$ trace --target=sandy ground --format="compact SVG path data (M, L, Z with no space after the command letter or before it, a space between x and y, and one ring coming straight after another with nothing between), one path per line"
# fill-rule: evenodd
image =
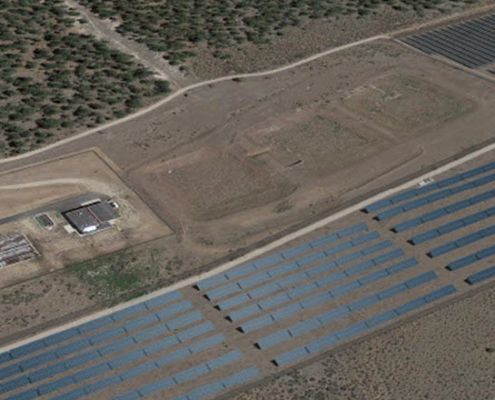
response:
M495 289L491 288L472 297L446 307L413 322L383 333L378 336L332 355L312 365L279 378L231 398L235 400L264 400L275 399L298 400L308 399L315 400L415 400L424 399L447 400L460 400L475 399L492 400L495 387L493 372L495 368L495 331L493 322L495 318Z

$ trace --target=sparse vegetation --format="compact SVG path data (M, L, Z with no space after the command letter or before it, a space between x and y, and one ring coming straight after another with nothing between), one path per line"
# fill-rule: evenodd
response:
M107 44L88 35L79 34L76 29L81 17L64 6L62 0L0 0L0 154L9 155L18 154L37 147L48 141L81 127L93 127L106 121L124 116L146 103L148 99L169 92L168 82L156 81L148 70L134 62L130 56L110 48Z
M88 286L90 297L95 299L112 302L122 298L126 298L141 295L148 285L160 276L160 250L156 249L152 249L147 251L143 250L138 252L127 250L93 260L80 263L69 267L68 272L74 274Z
M302 26L313 19L330 19L345 15L364 16L373 13L377 13L382 6L391 7L398 11L412 10L421 15L425 10L434 9L445 11L456 5L472 3L477 0L295 0L246 0L242 1L228 0L161 0L152 2L144 0L131 2L116 0L78 0L102 18L109 18L118 23L117 31L132 39L145 44L153 51L162 52L172 65L179 65L188 58L197 54L198 47L206 45L211 49L214 57L221 59L227 59L231 56L223 50L229 47L241 45L246 42L257 44L267 44L272 36L283 36L285 28L292 26Z

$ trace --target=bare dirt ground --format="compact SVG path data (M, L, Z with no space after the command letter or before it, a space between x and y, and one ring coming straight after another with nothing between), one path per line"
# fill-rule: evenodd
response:
M495 359L495 331L492 326L495 315L495 289L491 288L472 297L451 305L406 325L401 326L327 357L321 361L233 397L232 400L267 400L271 399L302 400L392 400L401 399L408 400L431 399L440 400L493 399Z

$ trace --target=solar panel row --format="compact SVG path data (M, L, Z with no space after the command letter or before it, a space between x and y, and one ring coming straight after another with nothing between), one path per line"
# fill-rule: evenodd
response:
M424 206L432 204L436 202L456 195L460 193L480 187L492 182L495 182L495 173L487 176L450 189L445 189L422 198L411 201L399 206L388 209L378 214L376 218L380 221L386 220L398 215L414 210L418 209Z
M54 361L80 351L91 349L96 350L99 357L104 357L122 349L148 339L154 338L159 334L163 334L173 330L178 321L168 321L172 317L193 308L191 303L188 301L179 302L158 310L154 314L156 318L151 319L147 318L141 318L127 322L122 321L110 328L84 338L79 339L68 344L49 350L45 352L20 361L17 368L6 368L0 369L0 380L6 379L15 375L43 365L43 364ZM131 333L130 326L133 329L142 329L158 320L164 322L160 324L136 333L129 337L124 335ZM113 341L106 345L95 347L103 342L113 340ZM197 312L191 318L198 318ZM0 393L2 393L2 384L0 384ZM168 322L173 323L169 327ZM202 319L203 315L198 315Z
M456 292L455 286L449 285L390 310L357 323L339 331L324 336L307 344L275 357L273 363L278 366L283 366L297 361L322 350L326 350L344 340L348 339L364 332L369 329L374 328L407 313L420 308L430 303L450 295Z
M13 380L0 384L0 393L4 393L19 387L44 380L91 362L102 359L116 352L125 350L136 345L137 341L133 338L129 337L125 337L99 349L80 354L76 356L22 376L23 382L19 381ZM154 341L150 344L136 348L131 354L134 360L138 359L156 352L181 343L213 330L213 326L210 322L206 322L168 337ZM108 361L110 368L114 368L117 366L125 365L126 355L125 354ZM154 331L154 336L149 335L147 339L154 339L160 335L173 331L164 324L164 330L160 331ZM203 319L202 315L196 311L188 315L193 316L188 321L192 323ZM175 322L184 317L180 317L169 322ZM11 385L13 381L16 381L15 385ZM188 326L185 324L179 327Z
M460 269L492 256L495 255L495 246L492 246L479 251L478 251L467 256L459 259L452 262L447 265L446 269L453 271Z
M238 329L245 334L267 326L281 320L323 304L335 298L351 292L369 284L373 283L410 268L418 264L414 258L410 258L386 268L364 276L359 279L337 287L329 291L320 293L306 298L287 307L282 308L270 313L244 323Z
M189 346L164 355L155 359L139 364L116 375L111 376L72 390L66 394L56 397L64 400L66 395L71 398L80 398L96 391L102 390L108 387L151 372L177 361L220 344L225 341L225 337L221 333L210 337L201 341L196 342ZM143 347L126 355L95 365L59 379L36 387L36 392L41 396L45 395L77 383L81 383L87 380L96 378L101 375L140 360L146 357L146 353ZM184 375L178 374L177 379L182 379L189 374L193 374L193 371L187 370ZM212 361L218 364L226 358L220 358ZM210 329L203 329L202 334L212 330L210 326ZM8 398L8 400L14 399L18 394ZM21 393L32 393L32 389ZM165 347L160 350L165 350Z
M495 215L495 207L491 207L482 211L474 213L446 224L440 226L422 233L416 235L409 239L409 242L414 245L422 244L423 243L462 228L487 219Z
M293 325L289 327L262 338L257 341L256 346L261 349L272 347L292 338L317 329L322 327L340 318L344 317L368 307L370 307L382 301L431 281L437 279L437 275L431 271L390 287L374 294L364 297L349 304L341 306L325 312L319 315Z
M495 235L495 225L485 228L473 233L462 237L458 239L432 249L427 254L432 258L434 258L443 255L455 250L484 239L493 235Z
M287 290L240 309L230 313L228 317L233 322L238 321L270 309L332 285L342 280L403 256L406 253L401 249L397 249L375 258L323 277L320 277L306 283L296 286L292 285L291 289ZM330 297L334 297L349 289L349 283L335 288L328 292ZM318 273L326 272L336 267L325 265L328 269L324 270L319 266L305 272L309 275L313 277L317 276L316 269ZM350 284L356 288L360 286L358 281ZM243 325L240 329L245 332L244 328L249 328ZM258 322L256 321L251 325L258 326Z
M196 286L202 291L238 278L242 276L267 267L283 261L287 259L318 248L361 232L367 231L368 229L365 223L358 223L358 224L345 228L339 231L291 248L287 250L274 254L256 261L233 268L223 274L216 275L197 282Z
M295 262L288 264L282 264L264 271L213 289L206 292L205 297L211 301L220 299L246 290L271 280L280 276L304 268L308 263L307 259L303 262L299 263ZM376 240L380 235L376 232L372 232L355 239L355 243L350 242L345 242L326 250L319 255L319 260L331 257L339 253L353 248L370 241ZM351 261L365 256L373 252L376 252L392 245L391 241L385 241L378 244L369 246L342 257L333 260L331 264L337 267ZM281 285L285 285L296 278L289 276L275 281ZM228 302L220 303L216 306L221 309L227 305L229 308L232 304ZM300 272L300 277L305 276L306 272ZM234 302L239 301L235 298Z
M122 321L123 319L132 317L146 310L151 310L157 307L162 306L183 298L181 292L175 291L154 298L145 302L97 319L91 321L81 325L76 328L72 328L29 343L14 349L7 353L0 354L0 363L4 363L14 359L18 359L35 352L39 351L75 338L82 334L86 334L105 327L114 323ZM2 379L1 372L0 379Z
M495 266L491 267L477 273L471 275L467 277L466 282L472 285L476 284L489 279L495 277Z
M136 390L124 393L118 396L113 398L113 400L120 400L132 398L141 398L146 397L170 388L176 385L193 380L198 377L225 366L233 363L243 358L242 352L235 350L226 354L201 364L200 364L167 378L150 383L141 387ZM233 385L246 382L256 377L259 373L256 368L250 368L232 376L195 390L187 394L187 397L181 396L183 398L197 399L204 398L199 395L206 397L216 393L209 389L212 385L216 385L220 384L222 390Z
M398 233L403 232L426 223L439 219L449 214L452 214L470 207L495 198L495 190L492 190L473 196L467 199L456 202L449 205L424 214L418 217L402 222L395 226L392 230Z
M422 195L435 190L444 188L474 177L483 174L483 173L495 170L495 161L470 170L436 182L428 184L429 185L419 188L411 189L371 204L365 207L365 212L372 213L382 209Z

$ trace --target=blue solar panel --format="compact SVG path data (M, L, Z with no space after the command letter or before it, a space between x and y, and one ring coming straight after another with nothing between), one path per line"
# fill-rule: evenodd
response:
M283 330L262 338L257 341L257 346L261 349L265 349L279 344L283 342L284 341L291 339L291 336L287 330Z
M247 292L249 296L251 299L255 299L261 297L262 297L270 293L277 291L281 289L276 283L272 282L257 288L251 290Z
M92 366L72 374L72 378L73 378L75 382L81 382L85 380L93 378L105 373L111 370L110 366L105 362Z
M384 250L394 245L393 244L390 240L386 240L384 241L379 243L365 248L361 251L363 255L367 255Z
M395 264L394 265L387 268L386 269L387 272L392 275L417 265L418 263L416 259L414 258L410 258L408 259Z
M378 271L377 271L362 277L358 280L361 285L367 285L388 277L388 275L387 270L380 270Z
M282 366L297 361L302 358L306 357L309 354L308 350L304 347L299 347L288 352L280 355L276 357L273 361L278 366Z
M34 389L29 389L29 390L21 392L17 394L13 395L9 397L9 400L30 400L34 399L38 397L38 392Z
M302 300L299 302L304 309L309 309L316 306L320 305L327 301L331 299L332 297L330 294L326 293L319 293L315 295Z
M279 265L271 268L266 271L268 275L272 278L274 278L294 271L300 268L298 264L295 262L291 262L282 264Z
M130 391L117 396L112 398L112 400L138 400L141 398L140 394L136 391Z
M395 311L400 315L404 314L417 309L425 305L426 301L422 298L418 298L418 299L413 300L402 305L396 308Z
M245 264L231 269L224 273L229 280L233 280L253 272L257 270L256 269L254 265L250 263L249 264Z
M107 388L114 385L121 383L122 381L119 376L113 376L106 378L90 384L87 384L84 389L87 394L90 394Z
M362 244L368 243L374 240L376 240L380 238L380 236L378 232L377 231L373 231L373 232L368 233L355 238L350 241L351 245L351 247L356 247Z
M287 295L293 300L303 296L314 291L318 290L318 285L314 282L308 282L310 283L303 284L296 287L287 291ZM261 301L260 304L261 305L264 310L265 308L262 303Z
M38 340L27 344L11 350L10 354L14 359L23 357L24 356L38 351L46 348L46 346L43 341L44 340Z
M158 317L155 314L151 313L130 321L126 322L123 326L126 332L130 332L154 323L159 321Z
M208 332L214 330L214 328L213 324L209 321L208 322L198 325L188 330L178 333L177 338L182 342L192 339L198 336Z
M231 312L228 317L233 322L238 321L244 319L261 312L262 311L261 307L257 304L255 303L241 309Z
M311 354L315 353L322 350L327 349L333 346L341 341L333 334L330 334L309 343L305 346L308 352Z
M492 278L495 277L495 266L490 267L484 270L471 275L466 279L467 283L473 285Z
M103 357L114 353L128 348L129 347L134 345L137 343L130 337L123 337L123 338L112 342L106 345L101 347L98 349L98 353Z
M105 327L114 323L114 322L110 317L106 316L88 322L84 324L80 325L76 328L78 332L82 334L91 332L98 329Z
M179 329L204 319L202 314L198 311L193 311L195 312L192 312L182 316L169 321L166 324L169 330L172 331Z
M444 254L454 250L458 248L458 247L455 242L451 242L433 249L428 252L428 255L433 258L438 257Z
M351 281L347 283L339 286L330 290L330 294L334 297L336 297L344 295L357 289L361 287L361 284L357 281Z
M77 400L81 398L86 396L86 394L82 388L77 388L63 394L55 397L50 400Z
M209 361L206 362L207 366L212 370L218 369L224 366L235 362L243 358L242 354L239 350L235 350L226 354Z
M149 355L173 346L176 345L181 344L176 336L169 336L151 343L143 348L144 351Z
M11 380L4 383L0 384L0 394L8 392L22 386L28 385L30 383L27 377L25 376L21 376L19 377Z
M294 257L304 253L308 251L312 250L312 248L309 244L305 243L304 244L298 245L291 248L287 250L282 252L283 257L286 259Z
M447 269L453 271L474 263L485 258L495 255L495 245L470 255L454 261L448 264Z
M216 304L217 307L222 311L224 311L238 306L242 304L250 301L252 299L246 294L248 293L243 293L222 301Z
M246 322L241 325L240 327L243 333L248 333L267 326L273 323L274 322L273 318L269 315L264 315L259 317L252 320Z
M60 373L65 372L66 368L64 367L63 362L59 362L35 371L31 372L29 376L30 381L34 383L34 382L38 382L43 380L54 376Z
M76 329L70 329L63 331L46 337L43 340L46 345L49 346L56 344L58 344L64 341L69 340L78 336L79 336L79 331L78 333Z
M355 225L345 228L337 232L337 235L341 238L347 237L357 233L359 233L367 230L367 226L364 222L363 223L359 223Z
M11 364L11 365L4 367L0 369L0 380L8 378L22 372L21 368L16 364Z
M344 242L331 247L324 250L325 254L329 257L345 251L353 247L352 243L349 240L348 242Z
M423 284L429 282L438 278L435 272L431 271L420 275L405 282L406 286L410 289L414 288Z
M452 285L448 285L438 290L432 292L428 294L423 297L427 303L429 303L440 299L456 292L456 288Z
M182 348L162 356L155 360L156 365L161 368L162 367L169 364L176 362L185 358L191 355L191 351L187 348Z
M85 339L81 339L66 345L62 346L55 349L55 353L56 353L58 357L63 357L68 355L88 348L92 346L91 345L89 341Z
M202 291L227 282L228 282L228 279L226 275L222 274L218 275L217 275L207 278L196 283L197 288Z
M312 318L312 319L307 320L294 325L289 328L288 330L291 336L293 337L318 329L321 325L321 324L316 318Z
M165 320L174 316L179 313L193 309L192 303L188 300L178 303L174 304L156 311L156 315L161 319L159 320Z
M178 384L194 379L209 372L209 369L206 364L200 364L189 369L181 372L173 376L174 381Z
M265 272L261 272L253 275L251 275L245 278L240 279L237 283L241 288L242 289L247 289L265 282L271 279L269 275Z
M269 256L268 256L258 260L254 261L254 264L257 269L261 269L279 262L283 261L284 259L281 254L274 254Z
M52 352L46 352L40 354L36 356L31 357L24 360L20 361L20 365L21 369L25 371L29 369L38 367L46 363L56 360L57 358L56 354Z
M314 283L316 283L318 287L322 288L347 278L347 275L342 271L338 271L328 275L320 278Z
M297 264L301 267L303 267L310 264L326 258L326 254L322 251L318 251L307 255L302 257L301 258L296 260Z
M223 286L219 287L206 292L206 297L211 301L219 299L240 291L241 291L241 288L237 285L238 284L234 282Z
M265 299L260 301L258 304L259 308L257 311L253 304L253 306L250 306L246 308L252 307L255 311L256 310L255 314L262 310L265 311L271 308L273 308L277 306L286 302L290 301L292 299L285 293L283 292Z
M314 240L308 243L311 247L315 249L334 242L338 240L339 240L338 234L334 233Z
M156 307L168 304L174 301L182 299L183 297L182 293L179 291L174 291L158 296L146 301L145 304L149 309L152 309Z
M175 382L170 378L166 378L166 379L146 385L140 388L138 391L142 397L144 397L149 396L157 392L165 390L175 385Z
M335 333L335 334L340 340L344 340L352 337L362 333L369 329L365 322L359 322L341 330Z
M124 381L129 380L136 377L153 371L157 369L155 362L151 361L140 364L123 372L120 374L120 378Z
M121 367L129 364L135 361L137 361L145 357L146 357L146 353L144 353L142 349L138 349L122 355L109 360L109 364L112 369L120 368Z
M370 327L371 328L381 325L389 321L398 317L398 314L394 311L396 310L390 310L370 318L365 321L366 325Z
M45 395L49 393L53 392L68 386L74 383L73 379L69 377L66 377L50 382L38 386L38 391L41 396Z
M148 310L144 303L138 303L138 304L125 308L110 315L110 316L113 320L117 322L137 315L145 312Z
M209 397L220 392L224 390L224 386L221 382L217 381L218 382L211 383L199 388L192 391L187 394L187 400L201 400L205 398Z
M404 283L400 283L402 284L395 285L393 286L376 293L376 295L380 300L384 300L391 297L395 295L403 292L409 289L408 288Z
M347 276L353 276L373 268L377 265L371 260L367 260L365 261L350 267L346 268L344 271Z
M256 367L252 367L245 370L241 371L226 378L222 379L223 385L227 388L238 384L242 384L247 382L259 376L259 371Z
M205 350L215 346L222 343L226 340L223 334L217 334L201 341L196 342L189 346L189 350L194 354Z
M369 307L373 305L378 303L380 300L376 295L371 295L369 296L353 302L348 305L352 312L355 312L367 307Z
M400 249L396 249L392 251L376 257L372 260L375 265L379 265L393 260L397 258L399 258L405 255L405 254L404 250Z
M126 333L125 329L120 326L116 326L102 331L98 333L94 334L87 338L91 341L89 342L93 345L96 345L101 343L115 338Z
M101 357L100 356L96 351L90 351L72 357L66 360L63 363L67 369L70 369L78 367L84 364L95 360ZM33 374L35 373L34 371Z
M278 309L271 313L271 314L275 321L286 318L303 310L300 304L298 303L292 303L290 305L280 309Z
M325 325L337 319L341 318L350 314L351 312L348 307L344 306L343 306L336 308L321 314L317 317L321 324Z

